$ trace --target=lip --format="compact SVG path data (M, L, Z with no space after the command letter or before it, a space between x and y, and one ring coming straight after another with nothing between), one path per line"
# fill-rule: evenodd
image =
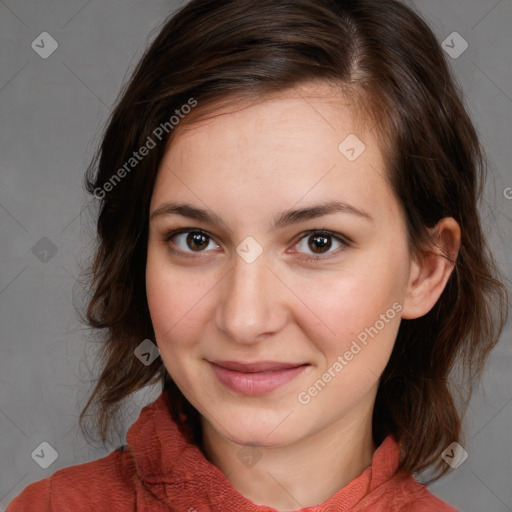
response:
M289 382L294 379L310 365L306 363L288 363L272 361L264 361L249 363L234 361L208 361L217 379L224 385L233 391L249 395L259 395L268 393Z

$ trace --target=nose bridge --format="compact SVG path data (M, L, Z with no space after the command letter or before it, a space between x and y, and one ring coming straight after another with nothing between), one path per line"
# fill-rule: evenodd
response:
M277 331L283 319L283 312L279 305L279 292L275 277L268 267L269 263L262 253L255 261L249 262L236 253L231 271L225 280L222 296L218 306L217 315L217 326L233 340L242 343L253 343L259 341L261 335Z

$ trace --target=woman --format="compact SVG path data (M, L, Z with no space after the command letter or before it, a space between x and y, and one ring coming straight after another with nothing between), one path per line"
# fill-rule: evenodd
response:
M465 386L467 400L474 377L480 375L488 352L496 344L506 315L506 293L485 242L477 209L486 165L478 139L433 33L414 12L397 0L192 0L167 22L140 62L111 117L98 156L87 176L87 190L101 202L98 224L99 243L92 268L92 297L86 313L89 326L106 330L99 380L80 418L94 405L100 406L94 417L99 438L105 443L121 400L144 386L161 382L163 394L143 411L127 433L127 444L100 460L64 469L24 490L7 511L33 510L248 511L294 510L329 511L454 511L411 476L422 470L435 479L449 471L446 455L463 459L462 409L455 404L454 385ZM452 382L452 370L461 370L462 381Z

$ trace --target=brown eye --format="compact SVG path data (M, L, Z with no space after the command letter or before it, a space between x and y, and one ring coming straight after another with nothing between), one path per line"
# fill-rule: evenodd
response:
M208 241L209 237L201 232L190 232L186 238L186 242L188 247L194 251L200 251L208 246Z
M313 230L303 234L302 238L295 244L296 251L310 256L310 258L301 258L307 261L315 262L336 256L344 249L351 246L351 242L341 235L325 230Z
M308 246L314 253L321 254L328 251L332 245L331 237L323 235L311 235L308 239Z
M182 253L186 255L189 255L193 253L199 253L206 252L206 249L214 249L219 247L207 233L197 230L181 229L169 233L165 236L164 240L169 243L169 250L175 253Z

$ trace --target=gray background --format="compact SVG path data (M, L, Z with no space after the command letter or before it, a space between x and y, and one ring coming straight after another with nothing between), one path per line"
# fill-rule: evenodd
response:
M9 0L0 2L0 238L0 510L30 483L49 476L56 470L102 457L111 451L86 443L76 427L78 414L91 388L90 380L97 370L94 366L94 345L80 325L71 303L79 285L76 280L86 260L94 234L82 186L82 177L121 85L166 16L178 6L177 1L93 0ZM441 43L455 30L468 42L469 48L456 59L449 58L491 161L493 174L482 211L495 255L509 279L512 274L510 233L512 218L512 193L511 146L512 121L511 50L512 4L510 0L420 0L409 3L416 6L434 29ZM503 512L512 510L512 436L511 329L509 321L499 345L490 358L482 386L474 396L466 418L469 458L448 476L430 487L433 492L464 512ZM135 420L141 407L155 399L161 390L148 387L126 402L125 428ZM30 455L43 442L47 442L58 451L58 457L48 469L40 468ZM30 45L45 30L58 42L58 48L48 59L42 59Z

